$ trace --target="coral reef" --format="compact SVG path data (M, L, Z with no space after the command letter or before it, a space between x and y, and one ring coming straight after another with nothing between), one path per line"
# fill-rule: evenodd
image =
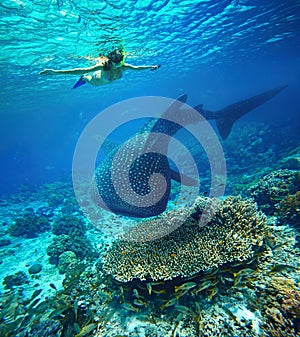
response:
M36 277L23 273L6 276L6 291L0 293L0 336L35 337L53 336L116 336L120 337L161 336L169 337L186 336L205 337L218 336L265 337L300 336L299 301L299 250L297 246L297 229L289 227L296 224L298 191L286 195L278 197L274 206L275 214L280 221L279 227L275 217L268 217L266 225L264 215L257 211L254 201L233 197L218 199L198 198L192 207L179 208L179 204L172 210L154 219L133 222L135 226L112 244L110 235L94 229L86 233L86 223L79 211L65 200L62 194L53 215L49 207L39 207L45 203L27 204L35 209L27 212L27 218L43 216L48 217L55 215L53 242L50 235L40 236L39 241L50 243L47 250L57 267L47 265L48 261L39 260L39 252L26 261L27 268L37 262L43 263L43 272ZM1 259L20 259L19 253L37 240L11 239L11 247L1 248ZM102 217L111 227L111 233L117 236L120 232L118 226L123 219L112 216ZM4 217L3 234L7 229L7 224L11 224L21 213L18 201L8 217ZM200 226L205 214L204 209L208 205L217 212L204 228ZM59 193L66 193L69 201L69 187L65 186ZM104 255L103 260L98 259L99 252ZM93 255L92 250L97 248L98 254ZM255 175L248 175L249 183ZM122 222L123 228L131 221ZM86 239L92 238L94 246Z
M56 237L54 237L53 241L47 248L47 253L50 257L50 261L53 263L57 264L59 256L65 251L69 251L71 247L72 244L71 239L68 235L63 234Z
M55 221L52 229L54 234L57 235L53 240L53 241L47 248L47 253L51 258L51 263L58 264L60 255L67 251L71 251L76 254L76 258L80 259L88 257L92 257L95 253L93 247L88 239L85 234L85 225L82 219L76 217L71 215L67 215L59 218Z
M272 278L268 285L261 294L260 302L262 303L261 311L264 318L261 328L271 337L281 337L283 336L292 337L300 335L300 293L297 289L292 279L277 276Z
M77 259L76 254L72 251L66 251L59 255L59 258L58 269L60 273L64 273L70 268L71 268L75 267L77 263Z
M279 164L280 168L283 168L293 170L300 170L300 146L294 148L287 153L280 161Z
M216 306L202 313L202 319L205 323L200 331L198 336L202 337L223 336L235 336L246 337L257 336L256 332L251 319L239 318L231 313L229 317L224 311L222 307ZM230 319L235 320L233 325Z
M14 223L8 229L8 233L12 236L31 238L37 237L39 234L44 232L50 228L50 224L49 219L45 216L40 216L36 215L33 209L29 208L24 211L22 217L16 219Z
M260 207L266 214L271 215L275 213L276 209L275 205L283 198L291 194L293 194L300 189L300 172L291 170L283 169L279 169L281 170L274 171L260 179L259 181L249 188L248 192L254 199Z
M254 172L259 167L266 167L266 165L271 165L276 157L276 153L274 150L274 144L272 134L274 132L270 126L263 123L254 123L244 127L236 128L229 139L227 139L224 145L224 149L226 156L228 159L228 169L234 173L241 172L243 173L251 168ZM243 146L237 146L237 144L243 144Z
M53 223L52 231L55 235L59 235L64 234L71 236L76 236L85 235L85 225L81 218L76 217L71 215L65 215L55 220L54 225Z
M30 331L30 335L32 336L39 337L55 337L62 336L63 326L59 321L51 319L44 319L46 320L41 320L36 323L38 324L33 324L31 328L28 328L26 332L28 335L28 331Z
M300 191L298 191L294 194L290 195L288 195L281 200L277 205L276 203L276 216L277 216L280 223L292 225L296 227L300 228Z
M5 288L10 289L11 289L16 286L18 286L29 283L29 280L27 276L24 272L20 271L16 273L15 274L6 276L2 282Z
M189 211L190 216L186 218L186 213L181 214L177 211L171 211L163 217L144 221L133 230L147 235L147 227L169 227L170 221L178 221L178 217L185 220L182 225L168 235L150 242L141 241L137 242L120 239L116 240L103 258L104 269L118 281L127 282L136 278L142 280L168 280L178 277L189 277L201 271L220 266L228 262L244 261L251 258L256 248L262 245L266 219L264 215L256 210L256 205L250 200L243 200L239 197L228 197L224 201L199 197ZM204 206L210 203L209 209L216 208L216 213L207 225L201 228L199 223Z

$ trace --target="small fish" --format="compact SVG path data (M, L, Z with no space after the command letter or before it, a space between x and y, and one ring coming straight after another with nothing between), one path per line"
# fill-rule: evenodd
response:
M177 316L175 320L175 326L171 334L172 337L178 336L177 332L176 334L177 327L178 329L179 324L183 317L183 313L181 311Z
M139 299L136 299L132 302L137 306L145 306L146 308L147 304L146 302Z
M232 277L227 277L221 276L220 279L223 284L225 284L227 282L233 282L234 281Z
M57 290L56 286L52 283L50 283L49 286L56 291L57 291Z
M6 316L2 317L3 322L6 324L12 324L15 320L16 318L14 314L9 314Z
M238 321L236 316L233 314L231 310L224 306L222 307L225 312L226 312L228 316L232 318L233 320Z
M50 315L49 317L54 319L57 318L61 317L65 311L71 307L71 304L69 304L64 307L60 309L59 308L54 310Z
M184 290L189 290L195 288L197 285L197 283L193 282L186 282L188 283L184 283L179 286L175 286L174 289L175 287L175 292L178 292L179 290L183 291Z
M187 293L188 293L189 290L186 290L178 292L178 293L176 296L177 301L179 299Z
M45 301L41 302L38 304L37 305L34 309L35 309L35 312L42 312L49 308L49 303L46 299Z
M34 306L38 304L38 303L41 299L42 298L38 298L36 299L28 305L27 310L30 311Z
M137 289L138 288L141 290L145 291L147 288L146 288L144 283L137 283L136 287L137 285Z
M151 295L152 291L152 284L151 283L147 283L146 286L147 286L148 294Z
M124 288L121 286L120 285L121 298L123 302L125 299L124 292Z
M156 281L154 282L150 282L152 286L163 285L165 285L165 282L163 281Z
M241 275L244 276L251 274L253 271L254 273L254 270L250 268L244 268L246 269L242 269L237 272L238 273L233 273L233 274L235 278Z
M237 285L239 285L242 281L243 275L237 275L239 276L235 277L233 285L233 287L237 287Z
M200 303L199 302L195 302L195 304L198 314L202 313L201 312Z
M88 325L83 327L78 334L75 335L75 337L82 337L86 335L95 329L97 325L93 323L89 324Z
M30 299L30 302L38 296L42 291L42 289L38 289L34 291Z
M205 269L204 274L208 276L205 277L209 277L214 276L218 272L221 270L218 268L212 268L207 270L206 271Z
M276 264L272 266L270 272L268 273L272 273L281 272L285 270L294 270L295 268L295 267L290 265L284 264Z
M212 300L212 299L218 292L218 287L214 287L211 292L209 296L209 299Z
M166 289L160 289L154 290L156 289L152 289L152 292L158 294L165 294L166 293Z
M125 302L127 303L123 303L122 306L124 308L129 311L133 311L137 313L139 312L139 308L134 307L132 304Z
M139 314L138 317L139 320L145 321L149 323L156 324L156 323L155 319L148 315L143 314Z
M175 305L175 304L177 301L177 300L176 297L172 298L163 304L161 305L161 309L163 310L167 307L169 307Z
M79 334L81 330L79 324L76 322L74 322L73 327L76 334Z
M184 314L186 314L192 317L196 317L195 313L189 308L187 306L181 305L176 305L175 308L177 310Z
M212 285L212 279L209 280L205 281L201 284L200 283L200 287L195 289L192 290L194 291L191 291L197 295L200 292L208 288Z
M133 296L137 299L139 299L141 297L140 294L139 294L137 289L135 287L133 290Z
M243 292L243 298L244 296L247 300L249 306L257 310L258 308L259 310L259 304L255 298L255 297L250 295L245 292Z
M99 291L99 294L103 296L104 297L108 298L108 299L112 300L112 293L109 291Z

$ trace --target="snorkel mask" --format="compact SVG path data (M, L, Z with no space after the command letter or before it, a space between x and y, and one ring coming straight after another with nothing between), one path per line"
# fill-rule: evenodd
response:
M113 62L116 67L122 67L124 65L125 59L125 53L123 51L119 50L115 50L109 54L108 55L107 57Z

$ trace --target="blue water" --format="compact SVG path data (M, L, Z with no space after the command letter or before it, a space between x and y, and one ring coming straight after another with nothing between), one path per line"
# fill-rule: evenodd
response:
M0 9L0 248L0 336L133 336L190 336L259 337L298 336L300 331L299 252L300 84L300 0L241 1L183 0L0 0ZM121 144L131 137L149 117L156 117L169 110L157 108L161 103L188 94L187 103L192 106L203 104L205 110L217 111L228 105L288 84L282 92L239 119L226 140L221 139L215 122L201 130L202 123L191 123L174 135L167 153L175 143L171 167L193 179L192 167L184 150L195 160L200 180L195 189L190 186L182 192L178 183L172 182L165 214L145 220L122 216L130 214L127 210L119 215L104 211L91 202L94 167L106 161L103 152L93 152L107 135L116 143ZM162 65L157 71L125 71L121 79L99 87L86 84L72 91L79 75L43 76L38 73L46 68L65 69L93 66L98 54L107 54L117 48L123 48L127 63L134 65ZM109 170L100 172L98 191L113 186L111 196L117 188L132 200L125 183L122 162L117 162L117 176L106 180ZM140 193L131 205L138 206L152 193L138 183L148 174L138 171L136 182ZM91 168L91 158L96 160L90 176L81 177L83 171ZM93 125L96 117L101 121L91 134L85 129ZM151 131L167 125L160 120ZM219 199L201 198L221 195ZM103 147L113 147L108 140ZM136 102L149 102L143 107ZM157 145L157 138L149 145ZM167 178L170 171L166 163Z
M22 185L36 185L57 180L70 175L74 149L79 136L89 121L104 108L125 99L146 95L164 96L174 98L183 93L189 94L188 103L194 105L201 103L208 109L218 109L236 101L287 83L288 88L278 96L244 117L237 123L246 127L249 122L271 123L278 129L282 129L293 144L298 145L300 69L300 1L185 1L94 1L22 1L2 0L0 6L0 53L1 65L0 120L0 150L1 156L0 179L0 193L14 193ZM79 76L42 77L38 72L45 68L64 69L92 65L83 56L95 57L100 53L106 53L122 44L127 55L126 62L136 65L161 64L159 71L135 73L127 71L121 79L107 86L97 87L86 85L75 90L70 90ZM275 133L273 141L280 149L282 135L277 138Z

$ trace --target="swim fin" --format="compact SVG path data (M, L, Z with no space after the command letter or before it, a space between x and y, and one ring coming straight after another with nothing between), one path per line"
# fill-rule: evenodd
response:
M75 89L85 84L86 82L87 81L83 80L83 76L80 77L80 78L75 84L72 88L73 89Z

